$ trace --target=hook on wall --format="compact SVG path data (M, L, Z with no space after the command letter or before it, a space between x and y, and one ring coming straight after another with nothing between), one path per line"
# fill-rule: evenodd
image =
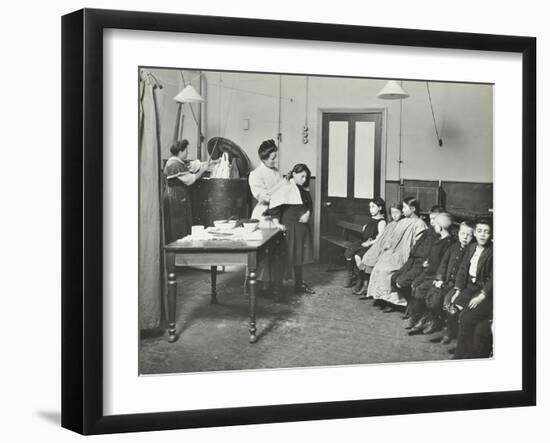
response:
M163 89L163 85L162 84L151 72L147 71L141 71L140 76L141 79L145 82L150 85L155 89L157 88L161 90Z

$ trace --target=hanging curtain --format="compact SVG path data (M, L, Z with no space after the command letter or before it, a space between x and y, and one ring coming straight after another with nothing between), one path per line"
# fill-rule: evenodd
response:
M160 203L161 188L160 173L162 165L160 165L160 132L158 118L158 109L156 103L157 93L156 88L145 80L141 80L140 84L139 149L139 321L141 330L153 329L159 327L162 316L163 277L162 230L162 223Z

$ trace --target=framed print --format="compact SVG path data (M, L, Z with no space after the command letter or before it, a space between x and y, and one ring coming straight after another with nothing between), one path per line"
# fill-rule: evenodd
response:
M84 9L62 17L62 167L63 173L62 426L83 434L93 434L535 405L536 399L536 315L535 38L218 17Z

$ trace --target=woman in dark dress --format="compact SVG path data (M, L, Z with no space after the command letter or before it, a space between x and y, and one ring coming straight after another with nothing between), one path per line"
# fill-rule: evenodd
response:
M191 233L192 219L191 197L189 187L203 174L208 164L202 163L199 169L194 173L191 172L186 161L188 154L187 148L188 142L186 139L176 142L171 146L170 151L172 155L167 161L163 172L165 177L166 183L163 200L165 233L165 240L167 244L179 239Z
M361 294L365 288L363 288L365 279L364 278L365 274L359 270L357 263L361 262L363 256L372 245L377 238L383 231L386 225L386 221L384 215L386 212L384 199L377 197L372 200L369 204L370 217L362 228L361 239L355 242L345 250L344 254L347 264L348 275L344 287L349 288L355 286L353 294Z
M285 263L281 263L281 274L289 277L294 276L294 284L296 292L311 294L315 293L302 279L302 265L313 262L313 247L312 236L309 221L313 210L311 196L307 187L311 174L309 168L304 164L296 164L288 176L288 184L281 187L273 195L270 201L270 208L263 214L271 216L274 224L285 232L285 242L286 253L282 256L286 258Z

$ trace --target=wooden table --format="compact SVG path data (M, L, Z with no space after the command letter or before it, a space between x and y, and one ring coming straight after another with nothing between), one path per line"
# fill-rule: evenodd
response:
M211 303L217 304L216 285L217 266L232 265L246 265L248 270L247 280L250 312L250 321L249 325L250 343L256 342L256 315L255 311L256 297L256 272L259 262L271 252L276 250L283 239L282 231L275 229L260 229L262 239L253 241L235 240L177 241L164 246L168 278L168 342L176 342L176 332L175 319L177 286L175 268L175 259L176 255L180 256L180 264L191 266L200 265L206 265L211 267Z

